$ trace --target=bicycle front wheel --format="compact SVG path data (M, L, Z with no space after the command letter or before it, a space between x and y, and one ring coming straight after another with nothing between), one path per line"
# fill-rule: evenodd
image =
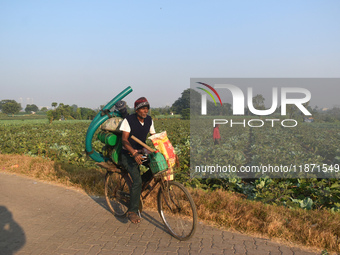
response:
M128 210L130 199L130 187L127 182L128 181L124 178L129 178L123 176L119 173L108 171L105 177L105 197L109 208L114 215L119 216L124 216Z
M160 188L157 196L158 208L159 213L164 223L172 235L176 238L180 240L186 240L193 236L196 229L197 221L197 213L195 205L193 200L191 196L184 186L177 182L173 181L165 182L165 189Z

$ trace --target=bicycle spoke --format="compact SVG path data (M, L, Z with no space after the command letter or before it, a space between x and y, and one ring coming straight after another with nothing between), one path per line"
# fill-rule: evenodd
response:
M158 201L159 211L163 221L172 234L177 238L181 240L185 240L191 237L195 230L197 218L197 214L195 206L192 199L190 195L187 191L181 184L174 182L169 182L169 185L167 189L161 189L158 196Z
M112 173L108 172L105 179L105 195L107 203L109 207L112 212L113 213L118 216L124 216L128 209L129 202L130 198L130 190L124 178L118 173Z

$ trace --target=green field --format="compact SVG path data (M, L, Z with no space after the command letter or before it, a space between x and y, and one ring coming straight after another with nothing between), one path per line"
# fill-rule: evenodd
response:
M221 126L222 143L217 146L213 145L212 136L212 129L207 124L203 124L200 134L200 139L191 141L191 149L195 151L195 158L206 158L212 156L222 164L240 165L279 164L285 164L289 163L300 164L314 163L332 165L340 163L340 151L337 146L340 142L340 132L339 125L304 123L295 128L287 129L276 127L268 129L244 128L233 129ZM204 179L198 178L190 179L190 121L177 119L160 119L155 121L156 132L166 131L180 159L181 168L176 174L176 179L193 187L212 190L220 188L244 194L249 199L256 200L271 204L282 205L292 208L300 208L313 209L328 208L334 211L340 211L340 184L338 179L319 179L313 178L305 179L301 178L279 179L264 178L260 176L256 179L227 178L217 179L212 178ZM93 161L87 157L84 151L85 137L90 121L55 121L50 125L46 119L30 120L0 120L0 151L4 154L22 154L47 158L72 165L90 168L96 167ZM94 138L93 147L100 152L103 145L100 141Z
M50 125L47 119L26 119L24 120L0 120L0 149L1 153L12 154L26 154L32 156L39 156L61 161L80 166L94 166L94 162L87 158L84 152L85 148L85 136L89 125L92 121L82 120L55 121ZM187 121L165 119L155 121L155 127L158 132L168 130L168 136L174 144L178 153L187 159L188 155L189 122ZM97 151L101 151L103 144L98 140L94 138L93 145Z
M220 125L221 144L214 146L212 140L212 132L211 121L200 119L196 121L192 121L191 135L192 165L207 164L229 165L236 166L238 170L240 166L291 166L296 169L296 178L299 174L304 177L327 178L339 176L340 152L338 145L340 142L340 125L324 123L300 123L295 127L291 128L283 127L279 125L258 127L239 126ZM272 174L277 178L281 178L280 174Z

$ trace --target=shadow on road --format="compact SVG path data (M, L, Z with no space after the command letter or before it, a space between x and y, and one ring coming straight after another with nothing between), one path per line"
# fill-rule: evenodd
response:
M112 216L116 218L119 222L124 223L124 224L129 223L129 220L125 217L121 217L113 215L106 202L105 198L103 197L92 196L88 194L89 197L103 208L112 214ZM156 227L165 232L168 232L167 229L161 221L156 220L154 216L153 216L148 212L143 211L141 215L143 220L145 220ZM155 213L151 213L153 214L158 216L159 215Z
M6 254L10 255L13 254L21 248L23 247L26 242L26 237L24 232L22 228L13 220L12 213L4 206L0 206L0 253L2 254Z
M149 222L151 224L165 232L168 232L167 228L165 227L163 223L157 220L152 216L148 213L144 211L142 213L142 218Z
M121 217L113 215L106 202L106 199L104 197L92 196L89 194L88 195L89 197L103 208L112 214L112 217L114 217L119 221L122 223L127 223L129 222L127 218L125 217Z

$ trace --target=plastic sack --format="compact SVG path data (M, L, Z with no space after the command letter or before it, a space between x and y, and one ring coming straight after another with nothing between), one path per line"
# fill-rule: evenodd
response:
M172 145L167 136L167 134L165 130L164 132L158 133L153 135L148 138L152 141L155 148L162 153L167 162L168 166L167 175L166 180L173 180L174 176L173 175L173 167L175 166L176 162L176 156L175 151Z
M121 124L123 119L119 117L112 117L114 118L110 118L101 125L100 127L102 130L114 132L112 131L119 131L119 128Z

